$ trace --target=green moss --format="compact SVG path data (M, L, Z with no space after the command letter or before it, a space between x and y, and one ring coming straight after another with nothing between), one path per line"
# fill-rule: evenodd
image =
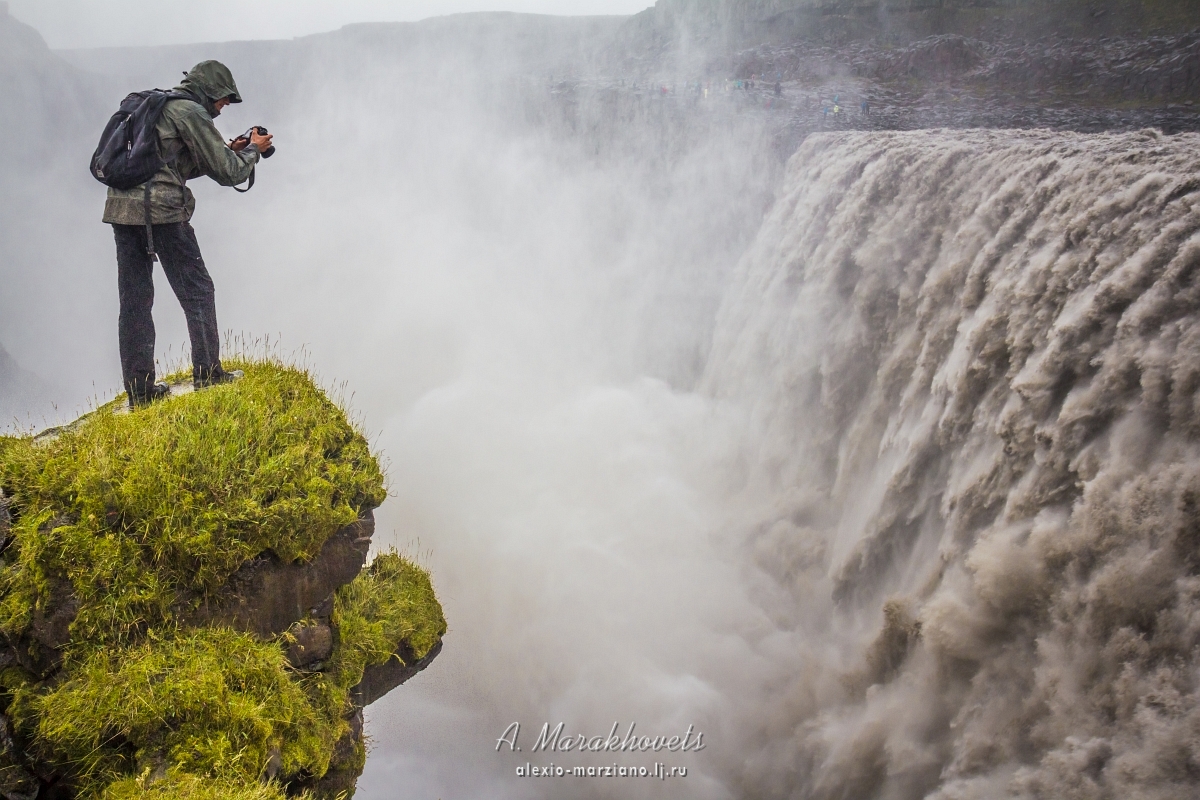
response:
M0 557L0 631L15 642L28 632L34 607L51 612L67 586L79 602L61 669L47 683L15 666L0 673L0 699L26 752L66 774L82 800L154 797L200 800L277 800L288 784L324 775L352 707L349 694L368 664L381 663L397 651L425 655L446 627L427 573L392 552L381 557L336 596L334 623L343 626L324 672L304 673L289 667L281 641L262 641L226 628L190 628L179 621L192 602L218 589L245 560L269 549L286 559L310 558L329 535L384 499L382 474L362 437L301 370L277 364L244 363L245 379L122 415L115 401L49 439L0 438L0 484L11 502L13 542ZM358 767L366 752L358 746L352 763L335 765L342 770Z
M334 621L339 630L340 646L334 655L333 668L349 688L359 682L366 667L385 663L396 656L402 646L416 660L424 658L445 633L447 625L427 572L395 552L380 554L354 581L338 590L335 596Z
M247 783L207 778L185 774L172 774L164 779L157 781L148 780L148 775L137 778L127 778L110 785L102 796L102 800L285 800L285 792L276 784Z
M184 594L217 589L244 561L269 548L285 560L312 557L332 532L354 520L362 508L380 505L385 496L381 472L365 441L303 371L276 364L247 363L242 381L159 403L133 413L119 414L121 400L102 408L46 444L27 439L4 447L0 478L16 513L17 551L0 570L0 631L16 638L29 623L29 611L46 593L48 576L68 577L82 605L72 630L74 643L111 643L167 618L170 607Z
M83 796L99 795L107 785L137 773L138 764L161 761L184 773L257 783L275 752L283 774L324 773L339 732L335 723L308 694L304 681L291 674L279 644L257 642L251 636L220 628L199 630L161 641L149 641L119 650L95 652L50 692L25 691L32 696L18 699L13 716L18 727L34 729L37 746L48 759L71 766Z

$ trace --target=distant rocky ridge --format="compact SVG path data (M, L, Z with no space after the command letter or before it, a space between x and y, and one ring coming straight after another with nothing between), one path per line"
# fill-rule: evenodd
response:
M652 8L629 19L611 52L608 72L555 82L548 93L557 99L563 128L573 131L612 130L611 120L645 119L650 126L664 119L680 129L728 125L720 120L756 118L769 133L779 158L787 158L810 133L837 130L904 130L942 128L1040 128L1093 132L1156 128L1168 133L1200 130L1200 17L1194 3L1181 0L1065 0L1056 3L1027 0L736 0L661 0Z
M1011 40L992 42L950 34L928 37L904 47L887 47L868 40L840 46L801 44L763 45L740 52L733 59L732 72L740 78L759 76L766 90L775 79L785 83L791 113L786 125L793 141L817 130L909 130L927 128L1041 128L1094 132L1155 128L1171 133L1200 130L1200 31L1151 37L1128 36L1076 39Z
M1039 38L1052 33L1062 36L1093 38L1118 35L1152 36L1188 32L1197 25L1196 5L1188 0L658 0L654 7L634 17L634 23L645 35L713 41L734 47L799 39L833 41L876 38L901 44L930 36L950 33L978 38Z

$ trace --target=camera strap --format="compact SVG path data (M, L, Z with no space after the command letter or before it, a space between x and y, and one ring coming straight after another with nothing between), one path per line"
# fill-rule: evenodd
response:
M242 189L235 185L231 188L240 193L246 193L253 187L255 180L255 169L252 165L251 171L246 188Z

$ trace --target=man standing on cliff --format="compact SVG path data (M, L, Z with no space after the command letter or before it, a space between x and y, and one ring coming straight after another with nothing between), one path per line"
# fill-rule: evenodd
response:
M167 101L155 129L164 166L146 184L125 190L109 189L102 221L113 226L117 254L120 307L119 341L123 378L131 407L145 405L170 393L166 384L155 384L155 330L152 317L153 293L153 250L157 253L169 283L181 305L187 321L192 354L194 386L198 389L235 379L237 375L223 370L219 357L219 330L216 319L214 286L201 255L190 221L196 202L185 181L205 174L223 186L234 186L249 179L259 158L271 145L271 136L252 131L250 138L224 142L213 121L227 104L243 102L229 69L218 61L203 61L187 73L175 92L189 96ZM148 235L148 227L152 230L153 248Z

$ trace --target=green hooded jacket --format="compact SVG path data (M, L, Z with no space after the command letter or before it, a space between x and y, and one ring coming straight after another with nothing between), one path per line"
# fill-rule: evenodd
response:
M176 98L168 101L156 126L160 150L166 165L151 179L150 204L152 224L188 222L194 213L195 200L185 181L205 174L226 187L247 181L260 155L252 144L240 152L230 150L212 120L218 113L213 103L227 96L234 104L242 101L230 70L220 62L211 60L198 63L175 90L189 93L201 102ZM109 189L102 222L129 225L145 225L144 184L128 190Z

